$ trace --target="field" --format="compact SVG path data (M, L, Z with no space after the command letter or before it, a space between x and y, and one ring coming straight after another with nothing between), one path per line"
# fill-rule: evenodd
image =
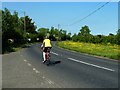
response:
M75 51L82 53L85 53L93 55L105 57L113 59L120 60L120 54L119 45L112 45L108 43L107 45L99 44L88 43L78 42L68 41L65 41L61 42L57 42L57 44L56 45L62 48L63 48Z

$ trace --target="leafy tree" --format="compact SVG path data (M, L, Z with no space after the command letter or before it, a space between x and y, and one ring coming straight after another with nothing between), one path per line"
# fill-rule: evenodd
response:
M17 30L19 29L19 21L18 12L14 11L14 14L12 16L12 20L14 29Z
M25 40L26 36L26 34L24 30L24 23L23 18L19 18L18 15L18 14L15 10L13 14L13 16L7 8L6 8L0 12L2 12L2 22L1 21L0 23L2 23L2 39L3 52L4 54L4 51L8 50L12 50L12 47L15 47L20 45L26 42ZM32 19L30 19L27 15L26 18L26 30L27 30L26 32L32 33L36 33L35 28L36 30L36 26L35 26L33 21L32 23ZM11 43L9 42L9 39L11 39L15 42Z
M90 38L91 36L90 32L91 32L88 26L85 25L85 26L81 28L79 34L78 32L79 41L86 42L90 42Z
M117 34L117 38L116 36L117 40L117 44L120 45L120 29L118 29Z
M60 32L57 28L51 27L50 32L50 39L54 41L59 39L60 37Z
M85 25L84 28L83 26L81 30L80 28L80 32L79 35L81 35L85 36L89 35L91 31L90 31L89 27Z
M2 10L0 10L0 55L2 52L1 53L2 50Z
M115 44L116 44L116 36L114 34L110 33L107 37L108 39L108 43Z
M37 38L38 38L37 34L27 33L27 41L30 42L30 43L33 42L37 42ZM29 41L29 40L30 40L31 41Z
M78 37L75 32L73 36L72 35L72 40L76 42L78 41Z
M67 41L68 40L71 40L71 33L68 33L66 36Z
M66 32L68 31L64 30L61 30L61 40L66 40Z
M25 31L23 32L32 33L34 34L35 33L35 34L38 33L35 31L36 30L37 26L34 25L35 24L35 22L32 22L32 19L31 18L29 18L29 16L22 17L20 18L20 28ZM26 25L24 26L24 25ZM25 28L24 28L25 27Z
M10 48L10 44L8 43L8 39L13 39L14 37L14 28L13 30L14 26L13 28L12 16L9 10L5 8L4 12L3 10L2 13L2 42L3 50L7 49L4 47Z
M41 40L39 41L43 41L44 37L48 34L46 33L49 33L49 29L47 28L39 28L38 31L38 36L37 37Z
M54 27L51 27L50 32L50 39L54 41L55 39L56 41L55 36Z
M12 18L11 14L8 9L5 8L5 11L2 11L2 44L3 48L2 49L2 54L3 52L4 51L8 49L10 50L11 48L9 43L8 42L9 37L10 39L10 34L14 34L11 32L13 32L12 27L13 29L12 24L12 19L10 18ZM10 32L7 31L10 30Z
M114 34L110 33L109 32L109 36L114 36Z
M2 28L2 10L0 10L0 31Z

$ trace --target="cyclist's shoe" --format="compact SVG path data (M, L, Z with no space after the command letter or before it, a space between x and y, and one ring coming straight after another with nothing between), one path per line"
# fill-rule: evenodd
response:
M45 62L46 61L42 61L44 65Z
M42 62L44 63L43 64L47 61L46 60Z

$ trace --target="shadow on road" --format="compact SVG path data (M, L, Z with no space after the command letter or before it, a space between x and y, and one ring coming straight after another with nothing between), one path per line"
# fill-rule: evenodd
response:
M29 48L31 46L29 45L23 45L22 48Z
M60 64L62 62L60 61L49 61L51 62L46 62L46 65L49 66L53 66L57 64Z

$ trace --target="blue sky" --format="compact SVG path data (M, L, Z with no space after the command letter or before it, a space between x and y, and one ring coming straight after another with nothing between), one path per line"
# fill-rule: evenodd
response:
M118 3L116 2L111 2L101 9L99 10L95 13L90 16L82 21L79 22L73 25L69 25L71 24L79 20L80 20L92 12L100 7L107 2L3 2L2 5L3 9L5 7L9 9L12 13L14 9L15 10L18 12L20 17L24 15L23 12L24 11L26 12L26 16L27 15L34 21L37 26L37 28L41 28L43 27L47 28L51 28L51 26L58 27L58 24L60 24L60 28L66 30L67 32L71 32L72 34L77 33L80 31L81 27L85 25L89 26L90 30L91 30L91 34L95 35L100 34L107 35L110 33L116 34L116 32L118 28ZM69 26L64 26L67 25Z

